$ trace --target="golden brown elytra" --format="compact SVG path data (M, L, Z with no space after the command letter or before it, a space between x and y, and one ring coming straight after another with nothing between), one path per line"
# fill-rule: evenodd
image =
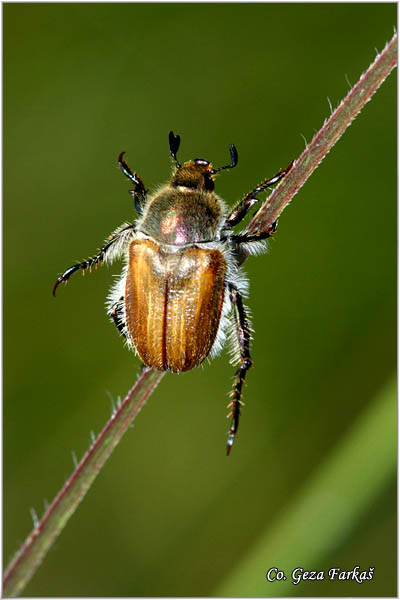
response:
M145 364L157 369L178 372L190 370L200 364L208 355L214 342L219 326L224 298L224 288L226 268L226 262L222 253L217 250L208 250L194 247L173 252L167 251L151 240L135 240L130 243L125 296L126 323L130 336L139 355Z

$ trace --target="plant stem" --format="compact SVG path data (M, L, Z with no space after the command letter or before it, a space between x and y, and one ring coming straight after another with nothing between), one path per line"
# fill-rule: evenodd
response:
M119 407L113 414L97 438L92 444L82 459L51 504L40 521L30 534L5 572L3 582L3 597L14 597L20 594L42 561L45 555L72 515L90 487L102 467L124 434L162 378L165 373L146 368Z
M246 233L254 233L268 230L271 225L278 219L284 209L339 139L350 124L397 64L397 34L395 34L390 42L386 46L339 105L295 162L292 168L268 198L246 228Z
M100 470L127 429L165 373L146 368L85 455L40 521L28 537L5 572L3 584L3 597L12 597L20 594L36 570L56 538L62 530L89 488ZM303 152L290 171L270 196L245 230L250 233L267 230L277 218L330 150L395 66L397 62L397 34L392 39L339 105ZM247 257L242 254L241 263Z

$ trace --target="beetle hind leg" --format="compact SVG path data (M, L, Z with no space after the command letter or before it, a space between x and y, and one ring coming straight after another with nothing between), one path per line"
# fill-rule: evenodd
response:
M230 298L232 303L240 352L240 365L235 374L233 389L230 394L232 400L228 406L230 410L228 416L231 420L231 427L228 435L227 448L227 455L229 455L235 438L239 423L241 401L242 391L247 371L252 367L252 361L250 355L250 342L251 338L250 325L239 291L232 284L229 286L230 292Z

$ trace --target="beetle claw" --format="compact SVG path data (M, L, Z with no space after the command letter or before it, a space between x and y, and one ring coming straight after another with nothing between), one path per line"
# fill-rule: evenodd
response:
M235 434L235 432L230 432L227 443L227 456L229 456L233 445Z
M56 292L56 290L59 284L64 281L60 276L60 279L59 277L53 287L52 293L55 298Z

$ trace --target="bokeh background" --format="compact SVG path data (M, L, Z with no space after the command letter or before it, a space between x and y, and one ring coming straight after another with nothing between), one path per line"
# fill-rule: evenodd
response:
M166 376L115 452L24 593L30 596L396 596L396 410L395 387L396 339L396 73L392 73L282 216L268 255L249 259L245 266L251 280L250 305L255 333L252 351L255 367L249 375L239 433L230 458L225 457L226 409L233 371L226 354L190 373ZM227 163L229 143L237 144L240 166L218 178L217 191L231 204L266 176L271 176L298 156L330 111L327 96L334 107L393 35L397 4L5 4L4 11L4 559L7 563L32 528L31 507L40 516L73 469L72 451L80 458L90 443L90 430L98 433L111 414L111 400L124 395L137 377L140 361L127 351L105 314L104 299L120 265L82 277L78 273L54 300L50 291L57 276L74 262L91 256L111 230L134 216L128 183L119 170L116 159L122 150L151 190L168 179L171 168L167 139L170 128L182 136L180 160L203 156L219 165ZM358 564L363 571L375 566L373 582L305 581L294 587L289 575L296 566L307 570L352 569ZM264 576L271 566L284 570L288 580L269 584Z

